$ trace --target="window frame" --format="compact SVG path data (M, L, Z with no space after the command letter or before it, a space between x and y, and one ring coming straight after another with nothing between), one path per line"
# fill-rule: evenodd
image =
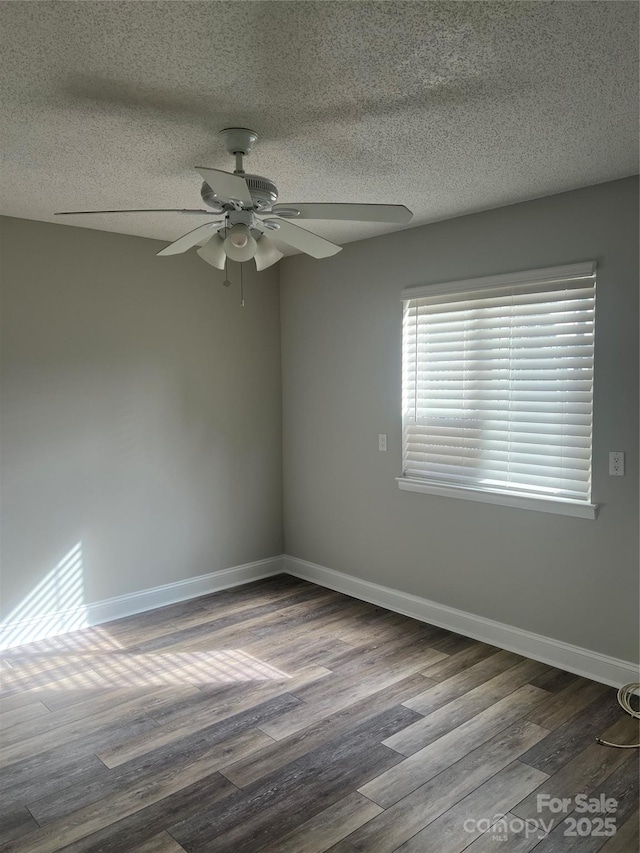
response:
M462 483L425 477L403 475L395 479L400 490L475 501L581 518L596 519L598 510L598 504L585 500L551 496L547 494L536 495L526 491L521 491L515 486L511 487L489 486L472 483ZM401 295L403 303L410 300L433 296L441 296L513 286L544 284L580 278L592 278L595 284L596 261L580 263L430 285L422 285L405 288ZM593 493L593 412L592 408L590 473ZM405 446L405 426L403 415L402 434L402 453ZM403 365L405 340L403 331L402 342ZM595 364L595 338L593 363Z

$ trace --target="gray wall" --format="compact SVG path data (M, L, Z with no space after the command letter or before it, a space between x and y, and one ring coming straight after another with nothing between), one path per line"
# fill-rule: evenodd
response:
M638 586L638 182L631 178L346 245L339 255L319 262L299 255L280 264L283 355L285 552L324 566L557 639L629 660L637 659ZM401 292L402 287L589 260L598 261L594 444L594 500L602 505L596 521L399 491L394 477L401 473ZM623 478L608 477L608 450L625 450L628 474ZM389 452L377 452L377 433L389 433Z
M2 609L5 616L22 603L65 555L81 542L84 600L93 602L282 553L280 332L277 268L251 277L246 289L246 308L240 309L238 287L222 288L222 275L193 254L160 259L153 255L163 245L151 240L16 219L1 220L2 250ZM33 613L47 603L33 601L28 608Z
M298 257L285 259L280 266L284 419L285 552L359 577L631 661L637 657L638 545L638 180L628 179L347 245L337 257L321 261ZM192 255L156 260L154 241L56 225L4 218L2 225L2 446L2 613L6 615L26 599L63 557L81 542L83 598L89 603L281 553L282 549L279 268L248 278L246 308L239 308L237 288L223 289L220 274ZM593 259L599 263L597 318L594 444L594 499L602 506L596 522L401 491L393 479L401 470L400 375L401 317L400 290L405 286ZM626 450L627 476L613 479L607 475L607 451ZM389 433L389 452L377 452L377 433Z

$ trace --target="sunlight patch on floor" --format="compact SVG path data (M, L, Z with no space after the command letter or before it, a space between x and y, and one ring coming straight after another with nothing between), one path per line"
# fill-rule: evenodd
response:
M3 689L110 689L126 687L149 687L187 684L201 686L289 679L288 674L240 649L220 649L181 652L161 651L145 653L125 648L107 629L89 628L84 597L82 543L78 542L46 575L0 625L0 649L5 650L6 665L2 671Z
M115 653L44 655L32 653L10 658L14 668L3 675L4 689L22 683L31 688L42 686L49 690L56 690L55 677L65 677L60 689L111 689L125 687L144 687L188 684L197 686L284 680L291 678L288 674L240 649L225 649L202 652L162 653L135 654L135 651Z

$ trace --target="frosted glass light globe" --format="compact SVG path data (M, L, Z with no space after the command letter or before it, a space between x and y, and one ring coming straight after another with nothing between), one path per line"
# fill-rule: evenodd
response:
M224 242L224 250L227 256L232 260L239 262L247 261L253 258L255 254L257 246L256 242L246 225L240 223L235 225L230 229Z

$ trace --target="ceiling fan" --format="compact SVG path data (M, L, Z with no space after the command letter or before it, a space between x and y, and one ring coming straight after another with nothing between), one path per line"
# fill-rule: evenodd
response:
M156 254L163 256L178 254L198 245L197 254L204 260L218 269L224 269L227 258L241 263L253 259L259 272L280 260L284 255L267 235L316 258L323 258L336 254L342 247L295 224L292 220L345 220L401 224L409 223L413 214L406 206L391 204L307 203L277 204L278 190L273 180L257 175L244 173L243 157L249 154L258 137L255 132L246 128L226 128L219 132L229 153L235 156L236 166L233 173L210 168L196 167L203 180L200 196L209 209L171 209L80 211L65 211L54 215L97 214L159 212L182 213L216 218L201 225L172 242Z

